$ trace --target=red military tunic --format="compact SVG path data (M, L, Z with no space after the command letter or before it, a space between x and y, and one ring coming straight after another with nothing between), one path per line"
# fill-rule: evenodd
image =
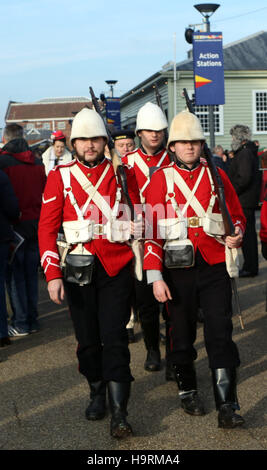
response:
M114 208L116 192L118 186L112 164L106 157L102 162L93 167L89 167L76 160L66 165L60 165L56 167L49 173L44 193L38 232L41 261L46 277L47 282L53 279L64 277L59 264L59 256L56 242L58 233L61 226L62 222L77 220L77 215L73 206L68 196L64 197L64 186L60 170L63 167L71 167L76 164L92 184L96 185L107 165L110 166L105 177L98 188L98 192L110 202L110 207ZM112 243L107 240L105 236L100 235L84 245L86 249L97 256L109 276L115 276L134 257L131 249L127 243ZM139 192L133 170L125 167L130 198L133 204L140 204ZM74 176L70 174L70 184L75 198L80 208L86 203L88 196ZM100 224L107 222L105 217L92 200L83 218L94 220Z
M262 242L267 243L267 200L266 198L263 202L262 209L261 207L260 222L261 222L259 235Z
M153 236L145 241L144 266L144 270L163 270L163 240L157 237L157 213L152 213L155 206L162 208L160 218L172 217L176 218L177 216L171 205L170 200L166 201L167 187L163 167L155 172L149 186L146 196L147 209L146 212L148 219L153 222ZM197 248L206 262L211 265L225 261L225 246L213 237L206 234L201 226L199 227L188 227L187 235L193 244L196 253ZM206 164L201 162L195 168L190 171L183 165L179 165L173 163L168 167L179 173L191 191L192 191L204 165L205 170L195 194L196 199L199 201L205 211L207 211L211 196L211 186ZM224 171L219 170L225 189L225 197L228 209L234 225L239 226L244 233L246 221L239 200L233 187ZM185 196L176 184L174 184L175 199L178 204L183 206L186 202ZM187 210L186 217L193 217L197 215L193 208L189 205ZM213 209L213 213L220 213L217 199Z
M171 161L169 155L165 149L161 150L153 155L149 155L145 153L139 148L138 149L128 153L121 160L128 165L134 168L134 170L140 193L141 201L143 204L146 199L146 195L149 184L153 170L154 170L160 167L168 165Z

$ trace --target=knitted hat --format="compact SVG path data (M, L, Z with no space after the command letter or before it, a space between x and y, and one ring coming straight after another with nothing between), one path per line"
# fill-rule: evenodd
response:
M231 146L234 151L238 149L242 144L242 142L247 141L251 139L251 131L249 127L245 125L237 124L230 129L230 135L232 135L232 142Z

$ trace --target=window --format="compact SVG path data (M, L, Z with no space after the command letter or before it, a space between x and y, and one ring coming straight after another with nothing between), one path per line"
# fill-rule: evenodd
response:
M62 130L64 130L66 127L66 125L64 121L60 122L58 122L57 125L57 129Z
M50 130L50 124L51 123L47 122L43 124L43 129Z
M195 112L200 121L205 135L209 135L209 106L203 105L195 106L195 100L194 102L195 95L193 91L189 92L188 93L190 97L193 102ZM221 105L215 105L213 106L214 114L214 129L215 135L223 135L223 106Z
M255 90L253 93L253 133L256 134L262 134L267 132L267 90Z

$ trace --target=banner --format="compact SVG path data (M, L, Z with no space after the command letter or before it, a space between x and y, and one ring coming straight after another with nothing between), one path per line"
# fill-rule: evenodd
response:
M107 124L114 126L115 129L118 130L121 128L120 104L120 98L116 98L110 97L106 99L106 114Z
M195 101L196 105L217 105L225 103L224 82L224 67L223 56L222 33L218 32L214 33L210 32L195 32L193 35L193 56L194 74L195 96Z

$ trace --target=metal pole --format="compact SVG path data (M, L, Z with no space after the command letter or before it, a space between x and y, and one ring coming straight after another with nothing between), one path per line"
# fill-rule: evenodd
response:
M177 75L176 70L176 33L174 33L174 61L173 65L174 83L174 116L176 116L176 79Z
M210 141L210 146L212 153L215 146L215 135L214 116L214 107L213 105L209 105L208 107L209 113L209 121ZM210 32L210 26L209 17L207 16L204 17L205 32Z

